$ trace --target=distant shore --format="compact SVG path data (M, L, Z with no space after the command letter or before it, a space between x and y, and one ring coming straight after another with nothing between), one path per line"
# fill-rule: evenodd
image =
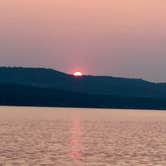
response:
M30 106L49 107L90 108L103 108L126 109L166 110L166 84L162 83L154 83L146 81L139 79L132 79L112 77L98 76L87 76L77 77L57 71L51 69L37 68L20 68L0 67L0 105L15 106Z

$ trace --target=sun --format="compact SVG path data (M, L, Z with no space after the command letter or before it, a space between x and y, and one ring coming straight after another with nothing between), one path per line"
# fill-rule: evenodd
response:
M82 72L78 71L77 71L73 73L74 76L79 77L83 76Z

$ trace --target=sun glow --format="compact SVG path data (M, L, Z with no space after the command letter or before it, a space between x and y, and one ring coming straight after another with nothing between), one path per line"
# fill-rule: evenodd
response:
M78 72L74 72L73 75L77 77L83 76L82 72L76 71Z

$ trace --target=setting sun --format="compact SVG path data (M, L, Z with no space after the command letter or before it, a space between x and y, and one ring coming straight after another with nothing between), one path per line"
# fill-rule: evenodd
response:
M79 77L83 75L82 72L76 71L78 72L74 72L73 75L77 77Z

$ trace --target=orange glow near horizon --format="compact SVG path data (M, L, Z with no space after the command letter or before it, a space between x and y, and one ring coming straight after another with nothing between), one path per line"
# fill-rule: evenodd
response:
M110 75L120 77L131 77L142 78L151 81L166 82L165 73L166 51L165 47L166 37L166 1L162 0L75 0L0 0L0 66L21 66L42 67L58 69L72 75L74 77L79 78L88 74L101 75ZM74 73L79 70L83 73Z
M82 72L76 71L78 72L74 72L73 75L77 77L83 76Z

